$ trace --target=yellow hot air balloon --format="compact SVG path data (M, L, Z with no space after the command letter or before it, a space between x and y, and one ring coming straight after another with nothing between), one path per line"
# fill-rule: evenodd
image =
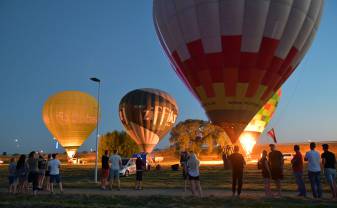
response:
M55 94L48 98L44 105L42 115L43 113L43 121L50 132L65 149L69 158L74 156L79 148L96 127L97 123L97 117L98 103L94 97L86 93L78 91L64 91Z

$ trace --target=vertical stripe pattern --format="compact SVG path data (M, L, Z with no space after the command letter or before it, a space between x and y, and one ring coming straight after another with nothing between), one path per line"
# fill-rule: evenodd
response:
M138 144L142 151L150 153L159 142L168 132L173 126L178 115L178 108L175 100L167 93L163 91L155 89L150 89L137 89L128 93L121 99L119 107L119 113L120 119L130 137Z

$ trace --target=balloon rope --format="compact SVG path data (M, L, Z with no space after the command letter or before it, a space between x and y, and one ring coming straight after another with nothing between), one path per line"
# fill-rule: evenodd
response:
M278 127L280 123L284 118L287 111L291 103L294 99L294 97L302 80L304 76L302 75L297 78L295 86L291 92L290 96L283 109L280 109L280 115L275 122L273 126L274 126L274 128ZM303 68L305 68L302 73L304 73L308 71L308 68L303 67L308 64L306 64L307 60L305 59L304 59L302 64Z

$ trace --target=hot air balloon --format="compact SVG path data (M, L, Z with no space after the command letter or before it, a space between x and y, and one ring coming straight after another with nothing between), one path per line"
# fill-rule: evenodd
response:
M55 94L48 98L44 105L42 115L43 113L43 121L50 132L65 149L69 158L73 157L76 153L78 148L80 147L93 131L96 128L97 120L98 103L94 97L86 93L78 91L64 91Z
M248 157L251 153L255 145L257 140L260 136L272 118L278 105L281 95L281 89L279 89L268 101L259 111L253 118L247 126L242 134L241 134L239 139L242 146L245 151Z
M173 126L178 115L178 108L175 99L173 98L167 93L163 91L155 89L136 89L126 94L121 100L119 106L119 113L120 119L130 137L135 141L143 152L151 153L154 148Z
M153 18L156 31L163 48L177 74L201 103L211 121L223 128L231 139L234 144L243 130L258 111L282 85L297 67L312 43L319 24L323 6L323 0L197 0L153 0Z

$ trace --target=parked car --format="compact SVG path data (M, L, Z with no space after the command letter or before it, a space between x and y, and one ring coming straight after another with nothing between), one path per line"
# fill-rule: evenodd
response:
M79 158L72 158L68 160L69 165L70 164L79 165L79 164L84 165L88 162Z
M134 158L130 158L126 159L122 159L122 169L120 171L120 175L122 176L126 176L126 177L130 175L136 174L136 162L135 164L136 159Z

